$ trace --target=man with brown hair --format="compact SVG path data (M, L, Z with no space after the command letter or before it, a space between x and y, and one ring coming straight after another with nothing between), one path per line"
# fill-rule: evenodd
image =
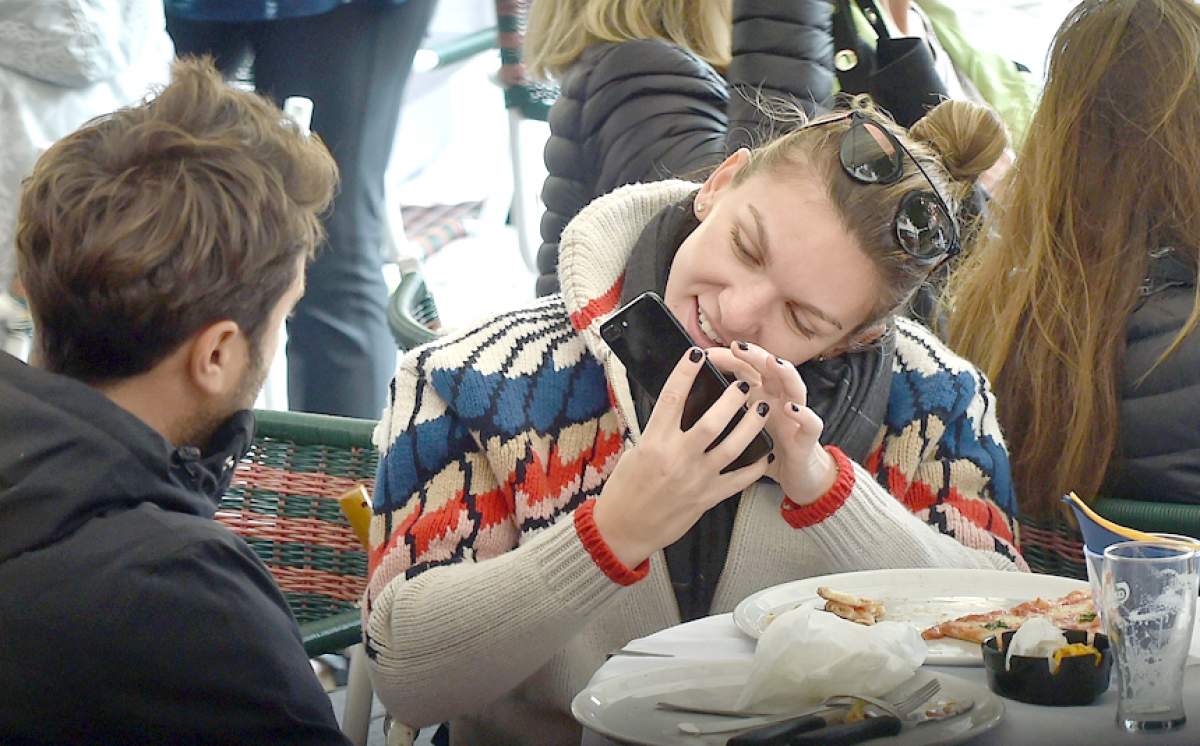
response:
M208 62L177 62L170 85L148 103L99 118L55 144L40 158L25 185L18 217L18 270L35 320L34 368L0 352L0 628L0 739L7 743L344 743L329 703L306 660L296 624L269 573L246 543L212 520L215 508L253 434L251 406L277 344L278 329L303 293L304 266L321 238L320 216L336 188L336 168L325 146L293 125L267 100L226 87Z

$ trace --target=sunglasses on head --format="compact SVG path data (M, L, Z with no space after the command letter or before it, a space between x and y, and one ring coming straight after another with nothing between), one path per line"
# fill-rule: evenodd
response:
M929 189L914 189L902 196L894 221L894 230L897 241L904 251L921 263L940 264L958 253L960 246L956 224L948 205L920 163L890 130L870 117L858 111L852 111L843 116L813 123L809 126L815 127L851 119L851 124L842 137L839 149L839 159L844 172L852 179L860 183L885 185L894 183L902 178L904 169L902 155L907 155L929 185Z

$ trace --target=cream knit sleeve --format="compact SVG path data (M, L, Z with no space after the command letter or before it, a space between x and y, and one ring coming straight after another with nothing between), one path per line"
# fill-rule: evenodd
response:
M371 572L364 604L364 639L376 692L391 714L406 725L421 727L468 713L502 696L540 668L576 634L594 613L646 572L627 570L614 561L590 520L593 501L554 516L551 525L521 533L514 517L512 483L496 478L500 467L463 421L464 417L441 397L427 366L432 350L422 347L404 358L392 387L392 400L376 432L376 441L384 451L377 480L371 534Z
M831 563L826 572L884 567L962 567L1029 570L1015 545L1013 526L1015 506L1008 453L995 415L996 402L986 378L970 363L956 356L924 328L910 321L898 322L897 362L880 445L861 466L834 448L830 449L838 462L840 476L830 492L811 505L800 507L785 498L782 510L788 524L805 531L824 546Z

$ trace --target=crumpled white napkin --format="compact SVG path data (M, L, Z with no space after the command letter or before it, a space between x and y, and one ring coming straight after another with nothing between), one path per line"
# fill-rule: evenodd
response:
M911 677L925 660L928 646L912 625L885 621L869 626L860 625L811 606L802 606L778 616L767 628L758 641L750 677L737 702L736 709L772 712L794 712L798 705L814 704L833 694L860 694L876 696L886 693Z
M1053 652L1068 644L1066 636L1059 628L1043 616L1027 618L1010 640L1005 659L1005 670L1011 670L1011 659L1014 655L1025 657L1045 657L1049 665Z

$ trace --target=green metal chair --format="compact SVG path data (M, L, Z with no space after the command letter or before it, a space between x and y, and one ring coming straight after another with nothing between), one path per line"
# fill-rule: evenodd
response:
M1057 513L1052 519L1040 519L1025 515L1017 516L1020 527L1022 553L1032 569L1038 572L1086 579L1086 567L1079 530ZM1148 532L1161 532L1181 534L1200 538L1200 505L1111 498L1100 498L1092 507L1102 516L1122 525Z
M512 222L517 233L520 251L529 269L536 270L537 242L534 237L539 219L538 194L530 189L540 190L540 185L529 185L524 174L520 127L521 123L529 120L546 122L552 105L560 93L556 85L534 81L527 76L523 60L523 46L529 8L532 0L496 0L496 7L501 63L499 78L504 88L505 105L509 114L509 138L513 175Z
M229 491L221 502L215 518L244 538L274 576L298 622L306 652L311 657L361 647L361 618L358 606L366 584L367 554L342 511L337 499L359 484L372 491L379 457L372 441L373 421L311 414L256 410L257 428L252 448L239 465ZM363 655L353 655L342 730L358 745L366 742L371 702L371 692Z
M416 270L409 270L403 275L399 285L389 299L387 311L388 324L399 351L403 352L414 348L432 340L438 336L437 330L440 325L436 304L426 285L421 273Z

